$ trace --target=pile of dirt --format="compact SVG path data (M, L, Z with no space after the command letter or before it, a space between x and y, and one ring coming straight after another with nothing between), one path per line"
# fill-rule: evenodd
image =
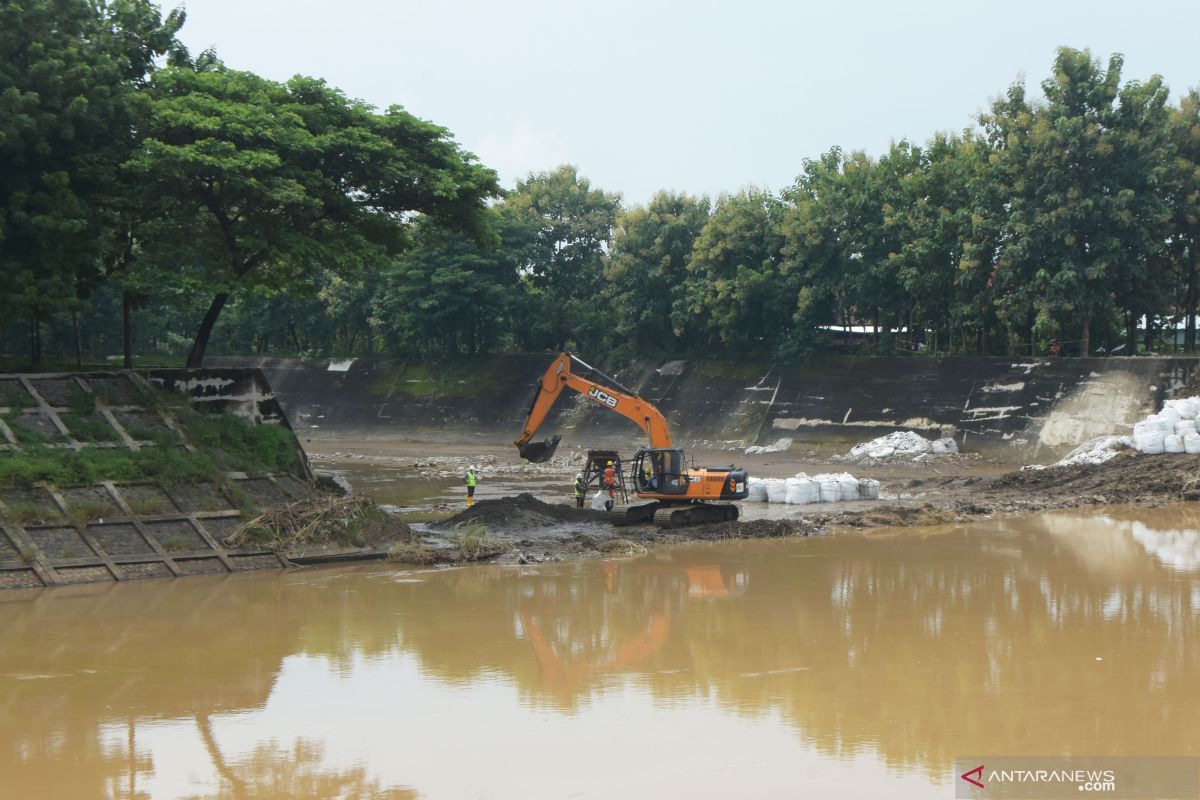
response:
M514 497L482 500L453 517L430 525L434 530L449 530L475 522L501 529L529 529L561 526L567 523L610 523L613 517L609 513L577 508L572 506L551 504L539 500L530 493L522 493Z
M1020 493L1029 496L1040 496L1047 501L1063 506L1075 504L1073 500L1096 503L1162 502L1191 498L1198 486L1197 479L1200 475L1200 455L1147 455L1126 451L1101 464L1087 464L1014 472L996 479L988 489L988 494Z

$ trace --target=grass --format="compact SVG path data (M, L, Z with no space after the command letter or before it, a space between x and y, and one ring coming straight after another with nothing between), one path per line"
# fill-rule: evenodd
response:
M8 427L16 438L18 442L22 446L43 444L48 440L39 432L23 425L18 424L17 420L25 415L19 411L11 411L2 417Z
M6 520L18 524L26 524L32 522L48 521L61 519L61 514L56 508L28 503L15 503L9 505L0 512Z
M35 406L36 404L31 396L26 392L17 386L13 386L4 395L2 404L14 411L18 411Z
M157 499L150 497L144 497L142 498L133 498L127 499L128 504L133 513L138 516L144 516L164 513L164 504Z
M67 402L67 406L72 414L83 417L89 416L95 412L96 406L96 400L94 395L86 391L75 385L68 394Z
M110 516L119 515L119 511L114 512L110 505L102 502L86 500L72 503L68 512L68 517L74 525L82 527L90 521L102 519L106 514Z
M489 531L486 525L477 520L473 520L457 527L457 531L459 548L465 560L473 561L498 555L504 551L503 544L488 535Z
M229 414L208 414L182 408L177 415L188 439L202 451L212 455L217 467L221 469L251 472L274 471L297 474L299 465L295 435L283 425L256 425L245 419Z
M120 436L107 420L93 411L85 414L72 411L70 412L60 412L59 417L74 437L81 442L111 442L120 440Z

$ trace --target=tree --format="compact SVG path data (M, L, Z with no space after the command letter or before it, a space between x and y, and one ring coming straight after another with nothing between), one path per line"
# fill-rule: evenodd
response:
M1182 295L1179 299L1179 310L1185 315L1185 348L1189 353L1195 351L1197 302L1200 289L1197 284L1200 267L1200 90L1192 89L1181 100L1179 107L1171 111L1168 130L1174 156L1170 164L1168 201L1172 215L1170 245L1169 251L1178 265L1179 285L1182 289Z
M719 341L736 354L773 354L790 332L794 293L781 271L783 240L782 229L783 204L771 194L757 190L746 190L735 195L720 197L710 218L694 243L687 284L682 300L676 303L673 318L676 329L682 331L695 324L694 348Z
M264 287L311 293L322 269L348 274L387 262L405 248L413 214L421 214L440 224L483 238L483 202L498 192L495 174L458 148L445 129L414 117L395 105L382 114L315 79L296 77L283 85L219 65L208 72L176 67L157 72L148 85L146 135L140 150L126 165L143 183L144 196L157 214L147 229L159 254L172 250L193 255L196 262L181 264L179 269L215 291L188 355L188 367L200 367L218 316L235 291Z
M376 296L373 316L379 326L391 334L411 352L426 353L435 350L449 353L490 351L497 348L513 309L514 297L520 290L516 264L501 245L482 246L466 237L449 233L424 221L416 229L415 246L398 260L395 267L382 274L382 287ZM498 216L494 210L488 210L491 217Z
M547 322L551 338L542 345L565 350L569 337L578 342L593 341L609 332L601 300L604 283L603 265L620 206L620 196L596 188L572 166L566 164L553 171L534 174L518 184L504 202L505 225L513 232L513 241L525 240L526 246L520 247L521 271L529 282L531 291L540 298L538 311Z
M608 265L608 295L617 320L619 334L638 354L675 352L687 343L677 336L672 319L673 304L681 299L682 289L695 240L708 221L710 206L708 199L662 191L656 193L647 206L636 206L620 216Z
M108 213L117 194L117 167L129 154L134 126L132 97L140 82L153 68L155 59L177 47L175 36L185 17L179 10L163 19L156 5L145 0L116 0L110 3L92 3L81 0L30 0L0 5L0 161L0 273L6 285L7 315L28 314L31 321L31 355L35 364L41 361L40 323L50 311L75 302L98 282L101 262L112 253L113 241L108 234Z
M1143 84L1120 85L1123 57L1112 55L1105 70L1088 52L1060 48L1052 77L1043 82L1044 105L1026 104L1023 91L1015 87L981 119L1004 164L1002 175L1011 196L999 265L1021 289L1017 303L1037 309L1035 328L1058 335L1060 325L1078 326L1081 354L1089 354L1092 321L1107 313L1120 291L1129 317L1137 317L1137 305L1151 302L1138 289L1153 285L1145 277L1146 255L1159 249L1166 234L1166 213L1160 189L1167 161L1161 145L1167 92L1157 75Z

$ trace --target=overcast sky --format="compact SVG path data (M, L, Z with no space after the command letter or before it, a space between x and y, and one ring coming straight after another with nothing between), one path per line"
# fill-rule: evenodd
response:
M1106 60L1113 51L1125 54L1125 80L1163 75L1174 98L1200 83L1200 1L1008 0L848 0L818 4L759 0L660 2L629 0L577 3L566 0L440 0L188 0L183 39L194 52L213 46L228 65L280 80L299 73L321 77L349 94L381 107L395 103L449 128L462 145L499 172L505 186L532 172L572 162L599 187L622 193L628 203L644 203L658 188L713 195L753 185L776 191L792 182L806 159L837 145L878 155L893 138L923 141L935 131L967 128L986 103L1023 75L1034 87L1049 74L1056 46L1087 47Z

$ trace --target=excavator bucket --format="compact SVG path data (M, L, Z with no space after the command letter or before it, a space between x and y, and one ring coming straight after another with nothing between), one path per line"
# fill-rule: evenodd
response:
M528 442L518 446L520 457L532 463L542 463L552 459L562 435L556 435L551 438L538 442Z

